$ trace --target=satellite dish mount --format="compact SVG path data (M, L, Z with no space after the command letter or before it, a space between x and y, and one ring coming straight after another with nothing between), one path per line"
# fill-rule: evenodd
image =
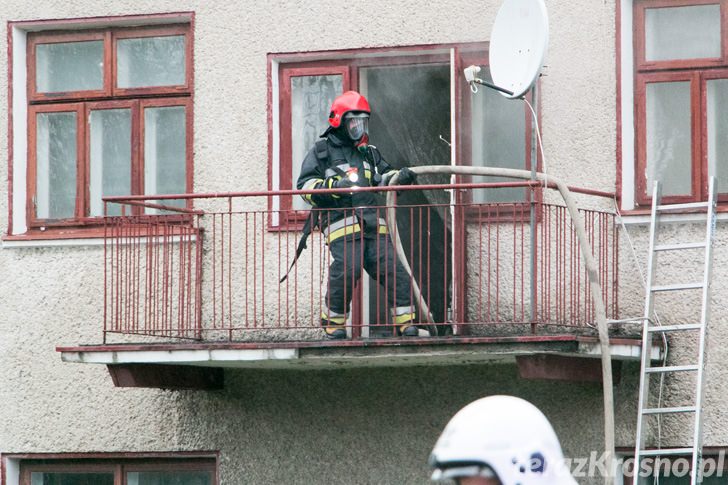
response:
M476 77L481 68L475 65L464 68L464 74L473 91L477 91L476 84L484 85L499 92L509 99L522 98L534 85L540 75L546 54L549 35L547 11L543 0L505 0L498 12L491 33L489 51L489 65L493 83L488 82Z

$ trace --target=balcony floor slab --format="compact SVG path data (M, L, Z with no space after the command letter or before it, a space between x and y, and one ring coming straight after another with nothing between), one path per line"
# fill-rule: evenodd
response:
M228 368L306 369L317 369L337 367L376 367L446 365L456 365L480 363L515 363L517 356L548 354L567 356L599 358L601 354L598 339L594 337L569 335L533 335L529 336L481 337L394 338L335 341L295 341L258 343L246 342L229 342L85 345L72 347L56 347L63 362L111 365L134 364L157 364ZM612 338L611 343L612 359L616 361L639 361L641 352L641 340L637 338ZM651 360L659 360L662 356L662 347L656 340L652 347Z

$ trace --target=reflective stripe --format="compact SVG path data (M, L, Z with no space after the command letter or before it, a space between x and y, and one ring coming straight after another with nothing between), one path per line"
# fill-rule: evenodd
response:
M352 234L361 231L361 227L356 217L350 216L330 224L323 230L323 234L327 237L327 243L346 235ZM388 234L388 229L385 218L378 218L378 228L377 232L380 234Z
M339 171L332 169L334 168L327 168L325 171L325 177L329 178L330 177L334 177L339 175ZM344 163L342 164L336 165L336 168L340 169L341 171L345 172L351 168L350 164L348 163Z
M388 227L384 218L379 218L378 221L379 226L378 227L378 233L381 234L388 234Z
M409 313L413 314L415 310L413 306L411 305L406 305L408 306L403 306L395 307L393 310L395 314L395 315L399 316L405 314L405 313Z
M306 181L301 190L308 190L315 189L317 185L324 184L324 179L311 179ZM301 196L303 200L311 205L315 205L312 198L313 194L302 194Z
M326 237L329 233L337 230L346 226L357 224L357 220L354 216L350 216L343 219L334 222L330 224L325 228L323 232Z
M323 181L325 180L316 178L314 179L310 179L306 181L302 188L302 190L307 190L314 189L316 184L325 182Z
M360 225L357 223L352 226L347 226L332 232L327 239L327 244L341 237L355 233L360 232L361 230Z
M324 314L322 312L321 319L336 325L340 325L342 326L344 325L346 321L346 317L328 317Z
M372 174L370 170L365 170L365 178L371 180Z
M341 174L338 171L332 168L327 168L324 174L326 178L333 177ZM365 170L365 176L369 179L371 176L372 167L370 163L364 161L363 166ZM347 162L335 166L340 170L346 172L353 167ZM367 176L367 171L370 173Z
M331 189L333 184L333 179L329 178L328 181L328 183L324 182L326 184L327 188ZM340 195L334 194L330 194L332 197L337 199L340 198Z
M395 324L399 325L407 322L411 322L415 320L415 314L413 313L407 313L405 314L399 315L395 317L394 322Z

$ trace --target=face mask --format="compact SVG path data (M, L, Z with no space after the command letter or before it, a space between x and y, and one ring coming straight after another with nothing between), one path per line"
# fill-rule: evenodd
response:
M358 114L347 114L345 117L345 124L347 135L352 141L357 142L368 134L368 127L369 115L365 113L360 113Z

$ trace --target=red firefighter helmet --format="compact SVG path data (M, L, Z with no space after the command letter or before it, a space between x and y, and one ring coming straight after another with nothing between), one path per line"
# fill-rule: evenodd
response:
M344 115L348 112L362 112L371 113L369 104L366 98L357 92L355 91L347 91L335 99L332 104L329 116L329 123L331 127L338 128L341 124Z

